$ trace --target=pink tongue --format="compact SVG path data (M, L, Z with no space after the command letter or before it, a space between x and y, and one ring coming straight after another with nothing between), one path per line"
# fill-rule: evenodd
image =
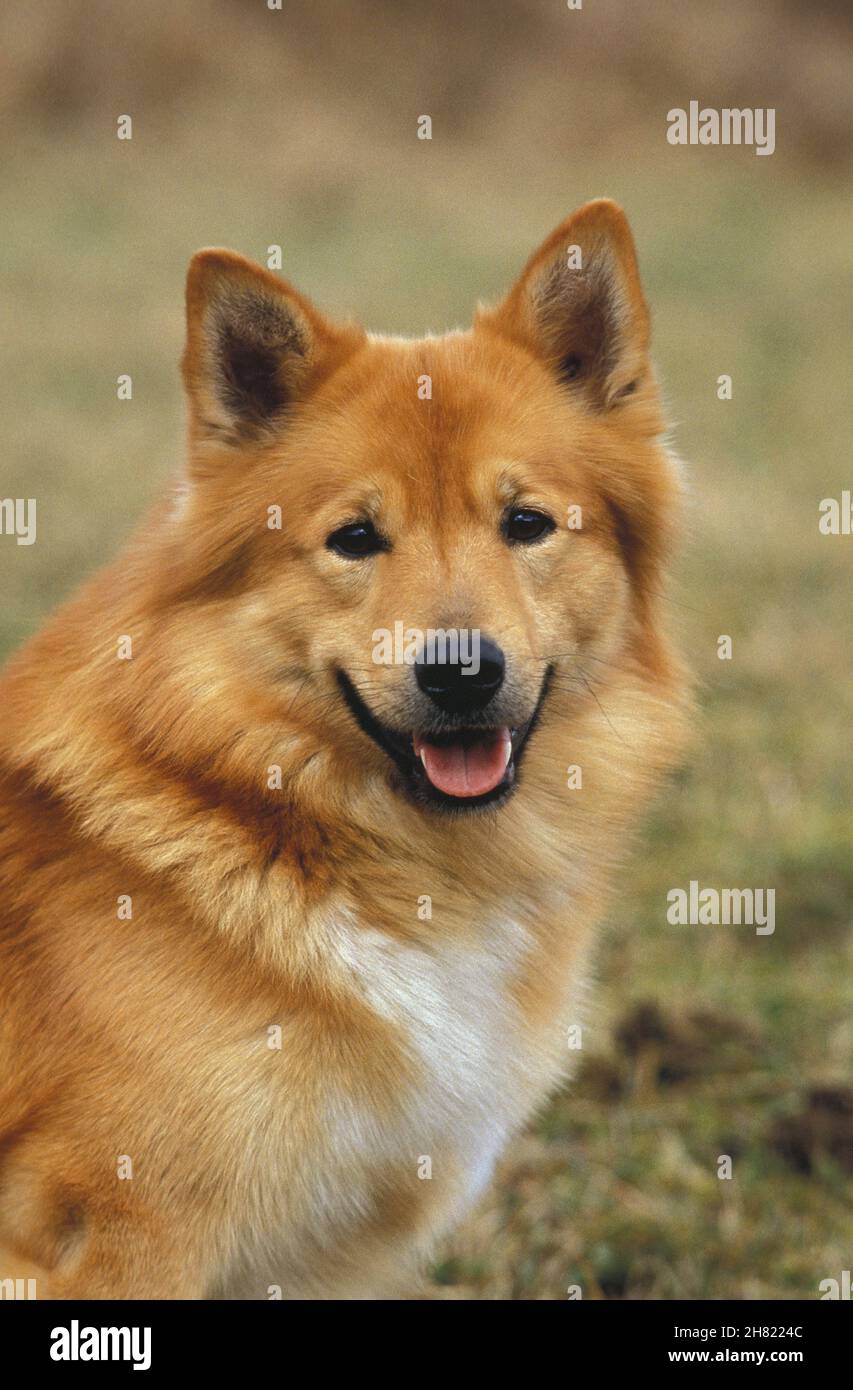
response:
M495 788L503 779L509 760L509 729L488 730L482 738L467 745L459 743L443 747L415 738L415 750L422 759L427 777L433 786L448 795L459 797L471 797L485 794Z

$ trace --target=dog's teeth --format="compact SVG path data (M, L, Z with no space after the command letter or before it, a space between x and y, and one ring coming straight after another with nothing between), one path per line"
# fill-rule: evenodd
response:
M422 747L419 752L419 757L425 769L426 767L426 762L425 753Z
M504 742L503 746L504 760L504 765L508 766L512 753L512 738L507 738Z

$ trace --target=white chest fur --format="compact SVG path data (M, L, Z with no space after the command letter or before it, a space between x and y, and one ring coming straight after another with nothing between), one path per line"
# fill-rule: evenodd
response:
M335 919L333 942L351 989L381 1017L392 1022L403 1039L418 1079L407 1096L404 1130L396 1139L415 1156L450 1161L465 1173L460 1199L470 1202L489 1180L495 1160L530 1106L536 1063L525 1040L523 1022L511 990L529 948L527 932L516 920L506 917L465 933L462 939L414 944L396 940L343 914Z
M334 1074L317 1078L323 1124L319 1150L300 1156L298 1186L311 1210L310 1228L330 1253L353 1235L388 1181L420 1190L420 1178L429 1184L429 1201L412 1203L413 1229L398 1232L402 1249L409 1240L420 1248L458 1220L488 1184L496 1161L547 1087L549 1067L538 1044L529 1035L513 990L533 945L528 929L509 914L461 932L450 940L438 933L408 943L362 923L340 903L322 927L324 959L340 987L392 1026L393 1045L405 1054L392 1104L366 1087L343 1086ZM239 1273L228 1281L228 1296L254 1297L271 1282L298 1288L303 1280L287 1215L288 1199L269 1176L275 1167L272 1156L257 1169L259 1220L243 1233ZM336 1296L352 1297L351 1285L328 1285ZM292 1125L281 1130L282 1142L289 1143ZM331 1255L332 1279L337 1278L337 1262ZM286 1068L287 1047L280 1056Z

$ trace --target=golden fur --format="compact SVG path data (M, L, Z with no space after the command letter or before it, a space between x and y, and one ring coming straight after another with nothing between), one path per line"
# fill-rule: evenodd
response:
M119 559L92 580L15 658L0 685L0 1277L36 1275L39 1297L164 1298L370 1297L410 1290L416 1260L487 1184L493 1160L567 1069L566 1027L578 1020L590 947L628 827L681 744L684 678L661 629L661 582L678 500L648 348L648 321L626 219L603 199L568 218L532 259L503 305L479 312L472 330L420 341L385 340L328 321L281 279L228 251L201 251L190 264L185 378L191 423L187 471ZM531 709L548 665L554 676L512 797L466 815L441 814L408 797L390 759L357 725L333 678L341 668L382 719L406 717L411 669L370 664L370 634L401 619L409 626L470 625L499 639L512 665L517 701ZM324 543L334 529L360 514L379 517L393 548L365 564L342 561ZM558 527L544 544L514 550L499 535L501 507L518 496L556 516ZM582 530L566 528L568 506L582 506ZM566 268L567 246L583 250L582 269ZM582 789L567 788L567 766L582 767Z

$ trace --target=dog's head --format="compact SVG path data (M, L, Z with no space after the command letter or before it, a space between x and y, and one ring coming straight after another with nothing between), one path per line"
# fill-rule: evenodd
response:
M190 405L190 475L184 512L187 583L219 603L221 634L257 692L291 718L312 719L329 738L425 806L463 810L500 803L515 787L521 760L554 695L590 700L615 664L631 661L651 669L663 659L655 619L658 573L671 513L673 479L660 440L664 426L648 354L648 318L627 221L613 202L589 202L561 225L533 256L503 304L478 311L472 330L416 341L375 338L350 325L334 325L280 278L229 251L202 250L190 264L184 374Z

